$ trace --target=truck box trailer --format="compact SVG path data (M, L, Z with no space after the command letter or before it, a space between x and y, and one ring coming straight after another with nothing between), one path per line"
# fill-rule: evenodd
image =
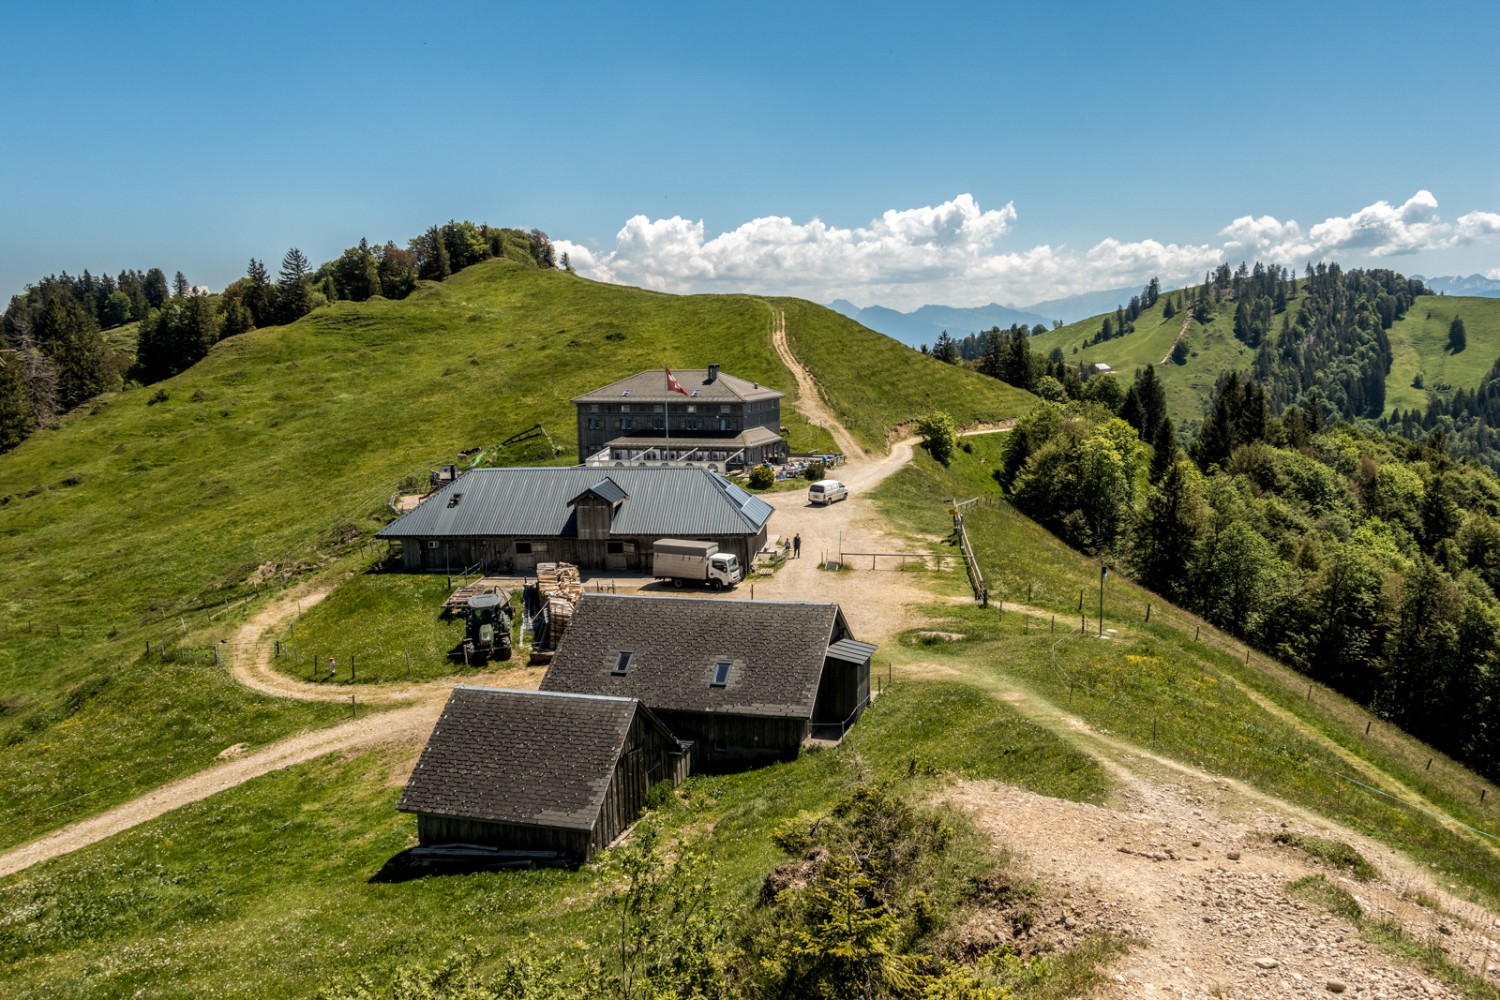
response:
M706 584L717 590L732 587L742 580L742 571L734 554L720 552L716 542L662 538L656 541L653 548L653 575L658 579L672 582L673 586L680 587L686 582Z

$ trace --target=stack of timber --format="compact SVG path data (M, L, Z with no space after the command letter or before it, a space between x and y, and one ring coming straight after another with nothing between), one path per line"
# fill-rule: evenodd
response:
M555 647L565 632L582 594L582 584L578 569L575 565L567 563L538 563L536 569L539 590L548 610L549 623L549 645Z
M509 596L504 589L494 585L477 584L460 586L445 600L443 607L443 614L450 616L463 613L470 597L482 594L499 594L504 602L509 602Z

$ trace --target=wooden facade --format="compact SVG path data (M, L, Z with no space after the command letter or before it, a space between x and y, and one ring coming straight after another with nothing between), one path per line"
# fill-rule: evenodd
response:
M847 724L855 721L868 703L870 695L870 661L857 664L830 657L825 662L812 719L815 724Z
M588 569L650 572L656 535L606 536L600 537L494 537L434 539L403 541L403 568L415 572L456 573L477 565L485 572L522 575L534 572L536 564L542 562L567 562ZM763 526L755 535L720 536L700 539L717 543L721 551L734 554L743 568L752 565L754 557L767 544L767 528Z
M680 739L692 742L693 770L720 770L781 760L794 760L810 731L809 719L684 711L658 710L654 713Z

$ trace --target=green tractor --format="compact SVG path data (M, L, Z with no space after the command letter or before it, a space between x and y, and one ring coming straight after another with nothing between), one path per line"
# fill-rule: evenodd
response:
M506 597L500 594L478 594L468 598L465 609L466 629L463 647L463 655L467 663L484 662L490 659L509 660L512 654L511 631L512 609Z

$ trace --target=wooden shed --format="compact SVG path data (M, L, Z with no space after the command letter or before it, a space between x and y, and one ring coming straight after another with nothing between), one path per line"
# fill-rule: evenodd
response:
M678 783L686 776L688 763L684 748L655 715L635 698L459 687L452 693L405 788L397 809L416 814L421 845L470 844L533 855L540 861L584 862L624 832L642 812L648 787L663 779Z
M793 759L810 734L840 736L869 703L870 659L876 647L855 640L838 604L584 594L540 687L546 691L603 694L638 698L680 739L693 742L695 766L732 767L772 759Z

